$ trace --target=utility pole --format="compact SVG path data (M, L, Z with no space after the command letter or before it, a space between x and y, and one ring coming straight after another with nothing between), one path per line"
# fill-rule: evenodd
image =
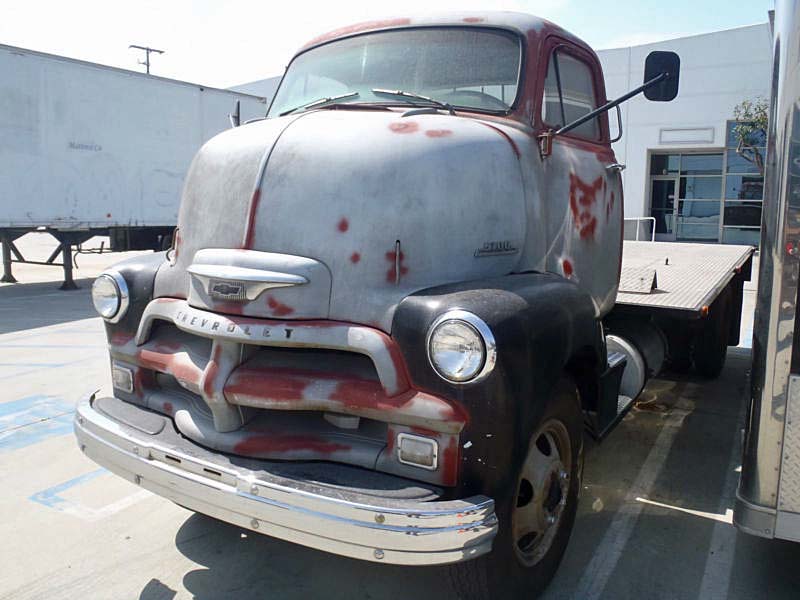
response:
M147 46L133 45L129 45L129 49L136 49L144 51L146 57L144 61L139 60L137 64L146 65L146 73L150 75L150 54L152 53L163 54L165 51L153 48Z

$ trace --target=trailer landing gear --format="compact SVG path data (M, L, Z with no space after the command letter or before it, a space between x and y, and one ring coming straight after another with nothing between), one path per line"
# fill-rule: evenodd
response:
M72 247L81 244L94 236L97 232L49 230L47 231L60 243L45 262L25 259L13 241L32 230L16 229L5 229L0 231L0 241L2 245L3 273L0 283L18 283L12 272L12 263L32 264L48 266L62 266L64 275L60 290L73 290L78 289L73 277L73 268ZM60 254L62 258L61 264L54 262Z

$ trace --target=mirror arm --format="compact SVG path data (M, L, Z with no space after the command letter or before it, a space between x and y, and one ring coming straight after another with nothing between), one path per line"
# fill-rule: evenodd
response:
M670 77L670 73L664 72L640 86L618 98L609 102L567 125L555 131L554 135L560 135L572 130L612 108L613 108L653 86Z

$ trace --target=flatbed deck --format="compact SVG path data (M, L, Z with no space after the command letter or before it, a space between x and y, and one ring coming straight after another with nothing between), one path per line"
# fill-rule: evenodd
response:
M736 274L748 268L755 249L749 246L689 243L625 241L623 245L622 268L617 304L633 307L647 307L700 313L704 306L709 306ZM651 285L655 272L655 288Z

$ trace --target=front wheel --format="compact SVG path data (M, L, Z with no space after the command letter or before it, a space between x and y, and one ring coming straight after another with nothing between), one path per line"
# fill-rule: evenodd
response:
M488 598L532 597L543 591L553 576L564 553L575 519L583 460L583 421L577 390L572 381L564 379L558 386L529 442L525 458L514 479L516 484L507 497L496 502L500 527L491 553L475 560L450 566L452 584L461 600L476 600Z

